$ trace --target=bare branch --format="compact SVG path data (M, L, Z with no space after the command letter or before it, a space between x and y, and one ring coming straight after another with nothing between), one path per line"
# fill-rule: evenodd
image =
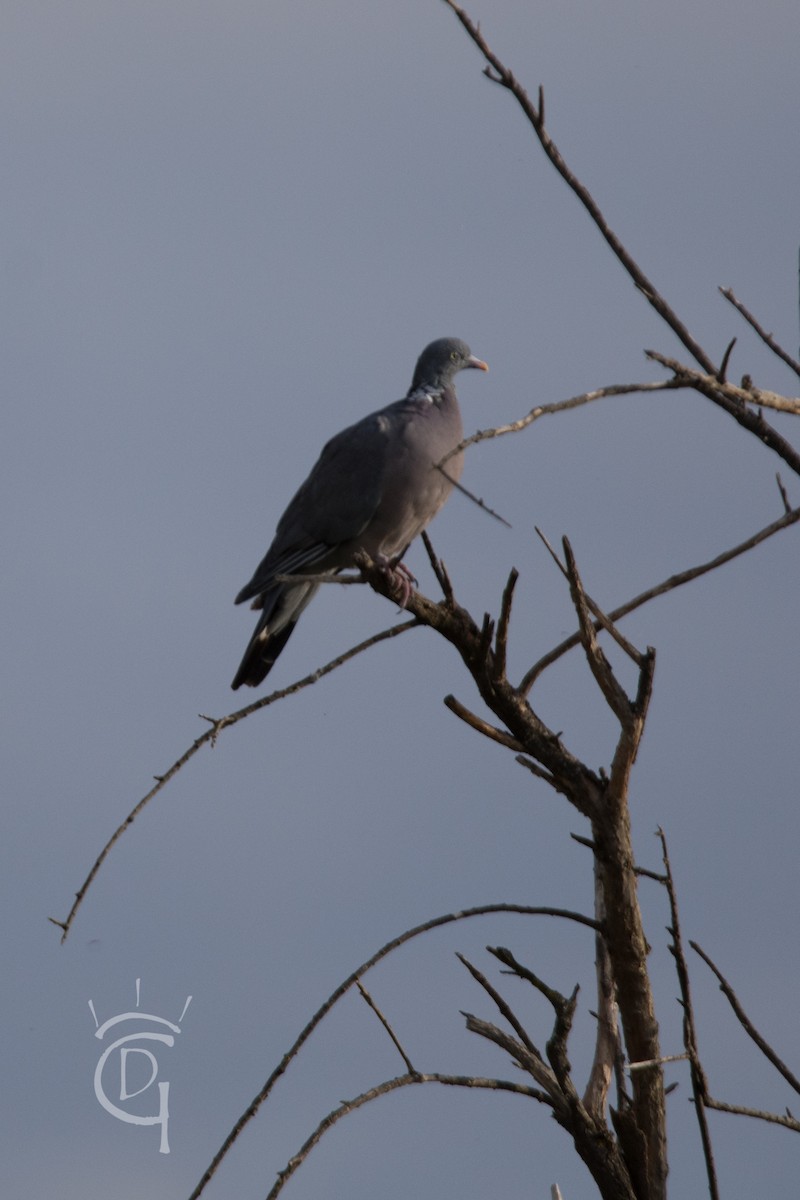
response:
M415 618L382 631L364 640L308 675L285 688L276 691L222 718L200 717L211 725L169 768L164 774L156 777L156 784L134 807L105 844L77 893L67 918L63 921L47 918L62 930L61 945L65 942L77 912L91 885L112 848L148 804L206 743L213 746L222 730L288 696L307 688L361 653L379 643L393 638L419 625Z
M525 90L512 73L491 50L477 26L453 0L443 0L456 16L487 62L486 76L507 90L514 96L532 127L548 159L583 205L603 237L637 288L705 371L714 374L715 368L711 360L645 274L610 227L590 192L573 173L545 129L543 91L540 86L538 110Z
M444 703L447 708L473 729L486 737L511 750L519 752L524 748L519 742L504 731L493 726L469 710L451 694L444 697Z
M436 556L430 537L427 532L423 530L421 537L433 571L442 590L444 598L447 604L451 605L455 603L453 586L448 573L442 560Z
M787 353L776 341L771 333L767 333L752 314L735 296L732 289L719 287L719 290L723 297L732 304L754 330L761 340L800 377L800 362Z
M568 538L563 540L569 576L571 595L581 627L581 639L591 672L607 703L624 730L629 730L634 715L632 703L616 678L597 640L595 627L589 617L587 599ZM631 650L631 654L641 669L645 659L639 652ZM601 613L598 620L605 628L609 628L611 624Z
M714 1110L748 1117L779 1125L796 1132L800 1132L800 1122L789 1114L783 1115L738 1105L731 1104L708 1097L706 1101L706 1107Z
M772 399L772 406L777 407L777 401L783 402L785 398L776 397L774 393L761 393L756 390L736 388L730 384L720 383L713 370L706 373L699 372L673 359L650 350L645 355L674 372L674 377L704 395L775 453L796 473L800 475L800 453L775 429L765 421L760 411L753 410L752 404L768 407L768 400ZM785 405L790 405L789 411L800 412L800 401L786 401Z
M575 1093L570 1078L570 1067L567 1051L567 1042L572 1026L577 1000L578 984L567 998L539 977L531 970L518 962L509 949L502 947L487 947L488 951L507 967L512 974L529 983L547 999L554 1011L555 1021L553 1032L547 1044L547 1053L560 1087L567 1097Z
M554 775L540 767L536 762L524 755L518 755L515 761L520 765L524 767L532 774L548 784L556 791L560 790L558 782Z
M550 986L531 969L518 962L510 951L503 947L487 947L488 951L494 955L507 969L507 973L516 976L521 980L527 982L547 1000L556 1013L567 1005L567 999L556 989Z
M590 1112L580 1100L571 1078L567 1046L578 994L577 985L569 997L565 997L517 961L509 950L499 947L486 948L514 974L530 983L547 998L554 1010L554 1027L546 1047L550 1068L542 1062L541 1055L489 1022L466 1013L467 1027L506 1050L523 1069L528 1070L550 1095L555 1119L570 1133L577 1152L589 1168L603 1195L610 1200L632 1200L640 1194L633 1186L628 1166L603 1119ZM524 1036L524 1031L503 1000L475 969L470 967L473 974L497 1003L503 1015L512 1021L516 1030Z
M374 1000L359 979L355 983L362 997L375 1014L385 1030L403 1060L409 1074L414 1075L418 1074L384 1014L376 1005Z
M518 579L518 571L512 567L502 597L500 615L498 621L494 651L494 669L496 674L499 678L505 674L506 668L507 641L514 590Z
M444 465L449 459L469 447L482 441L520 432L542 417L573 409L604 398L640 393L660 392L679 389L685 385L673 379L650 382L610 385L591 390L560 401L535 406L525 416L507 424L479 431L464 439L442 459L440 466Z
M512 1027L525 1047L536 1057L543 1061L541 1053L532 1041L524 1028L517 1018L508 1004L483 974L463 955L457 952L456 956L491 998L504 1018Z
M454 488L469 499L489 515L508 528L512 527L509 521L485 503L483 499L478 497L457 480L447 473L443 465L446 459L443 459L441 463L436 464L437 468Z
M800 520L800 507L789 511L777 520L730 549L701 564L671 576L609 612L607 617L614 623L657 597L663 595L712 571L752 549L770 537ZM520 682L519 689L523 695L527 695L542 672L573 648L580 644L580 633L576 632L546 654L531 667ZM594 628L600 628L597 622Z
M434 1073L403 1075L387 1081L340 1105L324 1118L279 1174L276 1182L268 1195L267 1200L276 1200L284 1186L329 1129L333 1127L338 1121L379 1097L405 1086L429 1083L437 1083L447 1086L484 1089L508 1092L549 1103L548 1098L534 1088L504 1080L467 1076L458 1076Z
M244 1128L254 1117L269 1097L274 1087L314 1031L335 1005L370 969L404 944L435 929L463 920L486 915L504 913L554 917L571 921L591 929L597 929L597 922L583 914L549 906L534 906L500 903L473 907L436 917L410 929L390 940L345 979L339 985L317 1010L273 1071L261 1089L237 1120L188 1200L197 1200ZM537 1095L529 1088L508 1086L512 1089L549 1103L546 1097ZM427 1082L433 1077L414 1076L408 1082ZM490 1086L482 1083L472 1085L466 1082L461 1086Z
M710 958L695 941L690 941L690 946L705 962L719 981L720 989L727 999L744 1030L768 1060L796 1092L800 1093L800 1081L777 1054L771 1046L757 1030L745 1012L733 988Z
M681 935L677 898L664 831L659 827L657 833L661 846L671 918L670 932L672 937L670 948L675 960L683 1010L683 1038L690 1065L690 1072L696 1117L698 1122L711 1200L719 1200L719 1192L711 1138L705 1111L709 1093L708 1085L699 1053L688 970Z
M704 374L682 364L677 360L661 355L654 351L645 351L648 357L660 363L674 372L672 382L677 386L688 386L703 389L705 395L715 391L735 404L763 407L796 415L800 414L800 398L789 398L773 392L756 388L746 376L747 386L743 384L738 386L726 381L721 366L720 372L714 375Z
M627 1069L630 1073L657 1068L670 1063L688 1061L690 1057L688 1053L673 1055L668 1055L655 1059L633 1062L627 1064Z
M457 651L473 679L481 697L524 753L543 765L551 774L558 788L582 814L590 815L601 794L602 786L598 776L565 747L559 735L553 733L503 674L497 672L492 644L493 622L487 614L480 628L469 612L453 601L436 604L414 591L407 601L407 610L423 623L442 635ZM357 564L378 593L388 596L388 586L384 571L364 553L356 555Z
M734 337L728 345L725 351L720 365L716 374L717 381L724 384L726 381L727 370L731 354L735 346L737 339Z
M563 1098L557 1081L551 1069L538 1054L534 1054L521 1043L492 1023L467 1012L462 1012L469 1032L473 1032L497 1045L510 1055L515 1064L528 1073L544 1090L552 1107L566 1116Z
M637 666L641 666L642 654L617 629L610 617L606 615L597 603L586 593L581 584L581 591L586 607L592 612L596 619L594 627L596 632L603 628ZM535 531L547 549L564 578L571 584L571 575L567 565L561 562L546 536L539 527L535 526Z
M779 472L776 472L776 480L778 488L784 507L784 511L787 515L791 510L791 506L787 492Z

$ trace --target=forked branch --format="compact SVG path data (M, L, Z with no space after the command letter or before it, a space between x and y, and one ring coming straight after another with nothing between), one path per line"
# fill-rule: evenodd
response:
M198 1200L244 1129L269 1099L276 1084L296 1058L314 1031L343 996L354 987L359 986L364 976L375 966L405 944L436 929L467 919L500 913L552 917L569 921L597 931L596 921L581 913L549 906L533 906L502 903L477 906L436 917L410 929L389 941L344 979L317 1010L269 1076L263 1086L237 1120L188 1199ZM523 1085L508 1084L501 1081L470 1081L470 1077L432 1076L410 1071L395 1087L414 1082L439 1082L468 1087L495 1087L501 1090L511 1090L542 1101L543 1095ZM324 1123L306 1145L309 1151L328 1126ZM358 1106L366 1102L366 1097Z

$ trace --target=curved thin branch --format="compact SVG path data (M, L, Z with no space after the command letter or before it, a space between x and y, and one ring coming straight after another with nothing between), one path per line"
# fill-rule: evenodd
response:
M499 903L479 906L439 916L407 930L387 943L342 981L315 1013L273 1071L262 1088L237 1120L188 1200L197 1200L244 1128L267 1100L275 1085L313 1032L342 996L351 988L373 967L396 949L413 939L432 930L464 919L498 913L549 916L572 921L595 931L599 929L597 921L583 914L549 906L534 906Z
M599 399L638 393L660 392L680 389L682 385L674 379L652 381L652 382L610 385L591 390L564 400L536 406L521 418L507 424L479 431L464 439L441 460L441 467L452 457L475 443L519 432L529 426L540 418L579 407Z
M329 1129L340 1120L371 1101L405 1086L428 1083L437 1083L447 1086L484 1089L508 1092L549 1103L548 1097L529 1086L509 1081L468 1076L459 1076L436 1073L418 1074L414 1073L396 1077L381 1084L340 1105L326 1116L279 1174L275 1184L268 1194L267 1200L275 1200L287 1182Z
M666 887L670 906L671 924L668 931L672 938L670 949L675 960L683 1011L683 1042L689 1061L695 1112L700 1134L711 1200L719 1200L719 1190L712 1144L706 1113L709 1090L699 1051L688 968L683 947L676 893L665 835L660 826L656 831L661 844Z
M730 549L703 563L671 576L625 603L610 611L607 615L610 620L615 622L657 597L665 594L723 565L748 551L775 534L800 520L800 506L785 513L777 520ZM580 644L580 633L576 632L555 647L540 659L526 672L519 686L520 694L527 696L539 676L567 652ZM601 628L598 620L594 628Z
M222 718L200 717L210 723L210 727L174 762L164 774L156 777L156 784L134 807L105 844L77 893L67 918L62 922L52 917L48 919L62 930L61 945L65 942L77 912L98 872L113 847L146 806L194 756L206 744L213 746L222 730L279 700L309 687L351 659L380 642L393 638L420 624L415 618L382 631L364 640L308 675L285 688L272 693Z

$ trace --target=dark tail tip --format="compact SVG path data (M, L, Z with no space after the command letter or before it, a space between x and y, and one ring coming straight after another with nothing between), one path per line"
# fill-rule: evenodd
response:
M269 673L292 633L296 622L291 622L273 636L261 637L258 629L248 646L231 686L234 691L243 685L258 687Z

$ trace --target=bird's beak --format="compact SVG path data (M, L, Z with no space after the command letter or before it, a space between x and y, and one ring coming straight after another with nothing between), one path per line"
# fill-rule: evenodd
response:
M470 355L466 363L466 367L478 369L484 371L488 371L489 369L488 364L474 356Z

